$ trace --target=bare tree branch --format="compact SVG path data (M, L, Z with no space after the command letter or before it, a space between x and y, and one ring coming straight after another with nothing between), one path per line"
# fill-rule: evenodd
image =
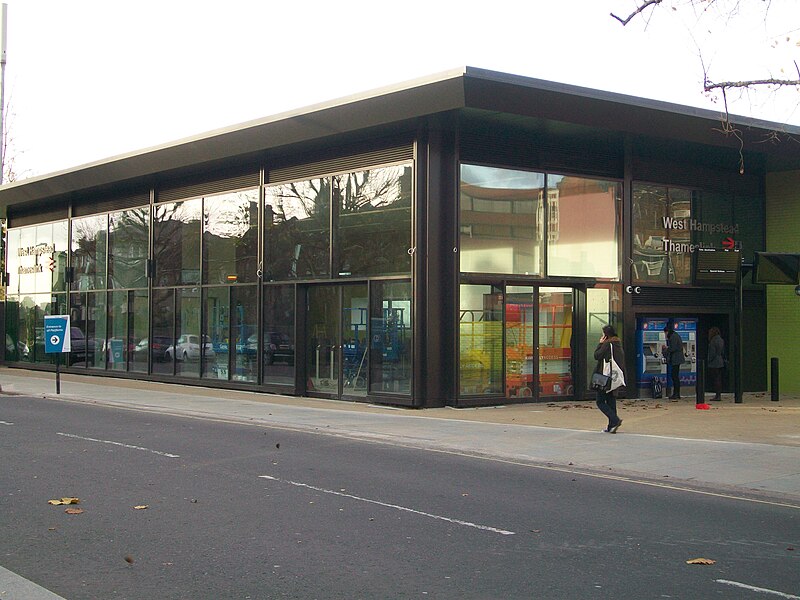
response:
M756 86L774 86L778 87L787 86L800 86L800 79L790 80L783 80L770 78L764 79L740 81L716 82L705 81L704 88L706 92L718 89L724 90L738 88L748 88Z
M617 20L624 26L628 24L631 20L647 8L652 5L656 5L660 4L664 0L646 0L632 13L628 17L624 19L620 17L613 13L610 13L610 16Z

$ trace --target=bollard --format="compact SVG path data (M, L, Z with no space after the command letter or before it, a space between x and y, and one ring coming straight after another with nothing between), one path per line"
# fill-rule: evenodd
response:
M701 410L707 410L711 408L705 401L705 360L697 360L696 393L696 409Z
M779 401L779 359L776 357L772 357L771 360L771 401Z
M696 362L697 367L696 384L696 404L705 404L705 361L701 359Z

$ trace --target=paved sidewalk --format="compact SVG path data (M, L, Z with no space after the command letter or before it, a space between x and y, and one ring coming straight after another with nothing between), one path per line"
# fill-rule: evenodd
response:
M236 421L439 450L594 472L614 476L643 478L649 481L721 490L725 493L773 497L800 507L800 396L782 396L779 402L772 402L766 394L746 394L742 404L734 404L731 395L708 410L695 410L694 398L673 402L666 400L621 400L619 412L625 423L616 436L599 432L605 424L601 413L589 402L539 403L490 408L409 410L371 405L108 378L62 375L60 397L55 394L54 374L0 367L0 385L9 402L18 394L110 405L169 414Z

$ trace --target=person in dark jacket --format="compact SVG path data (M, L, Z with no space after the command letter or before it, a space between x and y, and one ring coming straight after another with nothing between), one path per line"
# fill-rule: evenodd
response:
M721 396L723 381L723 370L725 366L724 354L725 348L724 340L722 339L719 327L712 327L709 331L708 335L709 341L708 345L707 364L708 371L715 395L712 401L721 401Z
M669 324L664 329L666 336L667 343L662 349L662 351L670 370L672 383L672 393L668 399L680 399L680 366L685 362L683 341L679 334L675 331L673 325Z
M607 325L602 328L603 333L594 352L594 357L597 363L594 373L603 373L604 361L610 361L613 352L614 361L622 368L625 362L621 341L612 325ZM608 425L602 432L615 434L624 421L617 415L616 406L615 391L596 390L596 403L598 407L608 419Z

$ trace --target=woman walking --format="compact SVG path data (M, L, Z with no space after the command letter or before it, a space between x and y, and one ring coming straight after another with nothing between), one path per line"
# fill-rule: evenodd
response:
M607 325L602 328L603 333L593 356L598 361L594 373L603 373L604 362L611 360L613 353L613 359L621 368L625 364L623 348L615 330L612 326ZM609 390L608 391L596 389L596 403L598 407L608 419L608 424L603 432L615 434L622 424L622 419L617 415L616 406L615 391Z
M721 401L721 396L723 380L723 370L725 366L724 354L725 346L719 327L712 327L709 331L708 335L709 341L708 345L707 366L708 370L715 394L713 401Z

